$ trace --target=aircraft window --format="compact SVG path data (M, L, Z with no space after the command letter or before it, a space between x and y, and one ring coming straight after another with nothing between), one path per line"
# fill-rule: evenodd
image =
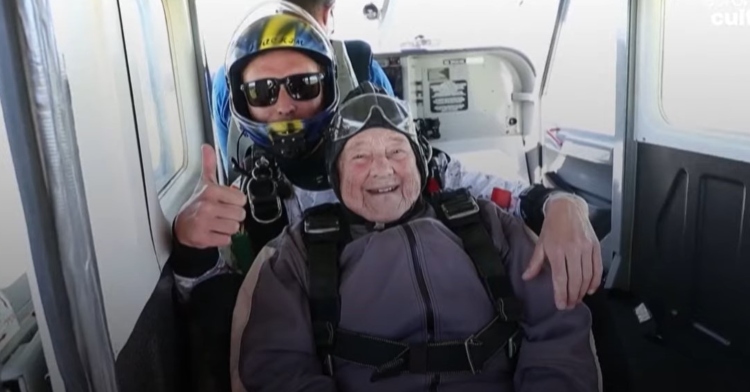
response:
M613 8L609 2L598 0L578 0L571 3L562 29L542 103L542 121L545 129L556 127L580 129L600 133L614 135L616 120L616 90L617 28L622 24L618 6Z
M177 92L165 12L162 3L142 0L122 2L123 12L140 21L137 28L131 29L128 42L127 53L131 82L133 86L137 123L141 134L148 137L153 174L159 192L165 189L176 176L186 165L186 145Z
M684 129L702 129L750 132L750 112L747 107L750 97L750 57L747 50L750 39L750 0L721 0L695 1L667 0L664 5L663 19L661 108L665 121Z

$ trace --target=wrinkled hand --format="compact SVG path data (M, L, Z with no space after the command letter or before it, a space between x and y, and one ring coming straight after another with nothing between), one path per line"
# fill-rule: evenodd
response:
M571 309L582 300L586 294L593 294L599 288L603 270L600 244L589 221L587 207L583 201L565 197L548 201L546 208L545 218L531 262L523 276L523 280L529 280L537 276L542 269L545 259L549 260L551 268L556 306L560 310Z
M201 179L194 194L182 208L175 221L174 231L176 238L182 245L202 249L229 245L231 241L231 236L239 230L240 224L244 221L246 213L244 207L247 200L245 196L239 189L219 185L216 177L217 165L214 149L208 145L202 145L202 172Z

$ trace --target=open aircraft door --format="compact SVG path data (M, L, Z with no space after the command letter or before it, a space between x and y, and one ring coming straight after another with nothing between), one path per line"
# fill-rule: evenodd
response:
M589 207L589 218L601 243L605 288L624 288L627 284L627 233L622 232L623 225L627 228L626 215L623 211L623 185L622 173L626 143L630 36L628 35L630 10L629 1L625 0L607 4L585 4L562 0L560 6L543 75L539 79L541 122L539 147L527 152L527 161L534 181L575 194L585 199ZM616 58L613 69L603 72L615 74L613 86L606 86L611 96L595 96L601 98L611 99L614 110L612 130L583 128L574 124L553 120L559 112L549 113L547 108L552 98L569 100L565 107L593 104L585 90L568 87L565 91L565 97L549 97L548 93L551 85L584 81L590 77L585 74L607 64L599 62L580 64L588 60L575 46L584 47L586 39L597 35L612 40L607 49L613 51ZM614 28L607 23L591 24L574 18L589 18L595 14L600 15L608 20ZM573 40L569 38L571 28L580 26L601 30L579 30ZM610 110L607 103L594 104L589 110ZM556 73L560 67L565 70L565 75ZM574 19L569 20L573 6Z

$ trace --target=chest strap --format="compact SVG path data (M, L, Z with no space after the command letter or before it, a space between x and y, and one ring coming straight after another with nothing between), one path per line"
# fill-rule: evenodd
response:
M325 370L329 375L333 375L333 357L375 368L372 381L399 375L404 372L420 374L457 373L466 372L474 374L480 373L486 362L504 347L509 358L515 358L518 350L521 310L520 304L514 296L503 262L508 253L499 254L479 215L479 207L467 191L439 192L432 201L440 219L464 241L464 247L471 259L494 305L497 315L491 322L479 331L463 340L418 344L410 344L344 330L338 328L340 314L339 281L339 255L348 240L348 233L342 225L342 216L337 205L324 205L308 210L304 222L304 239L308 253L310 280L309 297L314 339Z
M332 355L351 362L370 366L376 368L370 380L375 381L399 375L405 372L416 374L463 373L477 374L481 372L486 362L504 348L509 358L514 358L518 348L518 325L506 322L496 317L481 330L462 341L448 341L423 344L410 344L403 342L398 342L351 332L339 329L336 334L336 340Z

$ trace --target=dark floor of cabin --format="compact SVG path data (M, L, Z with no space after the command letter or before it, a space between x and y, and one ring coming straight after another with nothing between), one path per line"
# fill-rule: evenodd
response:
M632 392L661 392L668 391L691 392L717 391L728 392L750 392L750 361L728 353L727 349L703 334L689 330L674 335L669 342L657 343L643 336L634 312L637 301L627 296L612 293L609 297L609 303L618 333L622 340L632 376Z

